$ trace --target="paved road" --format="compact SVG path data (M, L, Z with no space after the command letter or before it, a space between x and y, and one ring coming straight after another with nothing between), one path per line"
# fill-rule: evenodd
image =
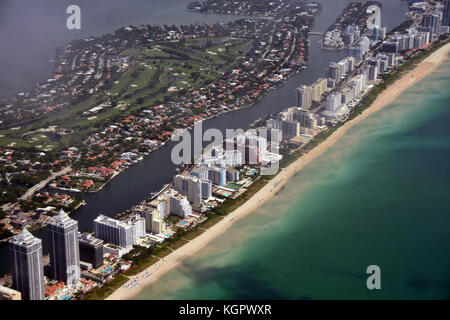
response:
M41 189L46 186L49 182L57 177L65 174L72 170L70 166L69 166L56 173L52 173L51 176L32 187L21 197L20 196L20 200L26 200L30 198L35 192Z

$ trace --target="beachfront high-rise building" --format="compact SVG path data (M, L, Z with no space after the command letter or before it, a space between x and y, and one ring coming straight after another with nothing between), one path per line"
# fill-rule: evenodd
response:
M355 61L356 65L357 64L362 60L364 54L362 50L359 46L352 46L354 47L349 47L348 52L349 56L354 57Z
M341 103L346 104L350 102L354 99L355 95L355 88L352 86L347 86L349 87L345 87L342 91L341 99Z
M390 52L388 53L383 53L385 54L387 58L388 64L389 67L395 65L395 53L390 53Z
M133 214L129 216L125 222L127 224L132 226L132 243L135 244L140 238L145 237L146 233L145 219L140 215L138 214Z
M386 72L388 67L390 66L389 63L389 58L387 55L380 53L378 53L376 57L379 62L379 72L382 73Z
M351 83L352 83L355 89L355 97L359 97L364 90L366 86L366 78L364 74L359 74L351 79Z
M145 228L146 232L152 232L152 226L153 214L153 210L145 210L143 211L143 215L145 222Z
M146 231L149 233L158 234L162 234L166 229L166 225L163 219L160 219L159 216L156 211L145 211L144 214Z
M441 24L441 16L436 12L432 12L423 15L421 25L426 28L430 28L431 32L431 41L435 41L439 35L439 32Z
M358 45L361 49L363 53L364 54L369 51L370 45L370 41L368 37L364 36L363 36L358 43Z
M372 30L372 40L374 41L378 41L379 39L379 31L380 31L378 26L374 26L374 28Z
M380 62L381 60L377 57L371 57L367 59L367 64L370 66L377 66L377 68L380 68Z
M258 135L256 130L251 129L253 130L248 130L243 134L236 135L235 140L239 146L247 148L250 147L256 147L258 151L258 154L262 157L264 157L267 151L267 139L264 137Z
M334 92L327 97L327 105L326 109L329 111L335 112L336 111L342 106L342 101L341 103L342 97L342 93L340 92Z
M414 48L414 35L412 34L406 34L408 35L404 35L404 50L410 50Z
M450 0L444 0L444 7L443 14L442 25L445 26L450 26Z
M249 164L258 164L262 162L263 157L267 150L267 141L261 137L256 136L256 130L254 135L246 135L248 134L238 136L234 139L227 139L223 141L223 148L227 150L240 150L242 157L242 163Z
M340 71L341 77L345 76L347 72L347 67L348 69L347 65L348 65L347 59L342 59L342 60L338 62L338 64Z
M341 68L339 64L335 62L330 62L328 70L328 77L334 80L336 82L334 83L339 83L342 77Z
M239 166L243 164L243 156L241 151L237 150L224 150L221 159L221 160L216 164L224 167L228 166L232 167ZM205 191L205 194L209 192Z
M214 168L209 168L208 175L208 179L215 185L224 186L226 183L226 171L224 168L212 167Z
M78 235L78 222L72 219L61 209L58 215L51 219L48 224L47 229L49 237L50 255L50 268L53 279L61 281L68 285L76 285L80 279L80 262Z
M274 144L280 143L282 139L282 136L281 129L277 129L266 127L261 127L257 129L257 135L262 138L266 139L266 146L268 152L271 145L275 146Z
M315 83L314 82L311 86L312 92L312 100L318 102L320 102L321 97L320 86L319 84Z
M83 234L79 234L80 260L84 262L90 263L95 270L103 266L104 261L103 256L103 248L104 240L98 239L87 233Z
M274 119L270 119L266 121L266 124L268 128L273 129L281 130L282 126L281 121L279 120Z
M212 194L212 186L210 180L204 180L198 179L194 177L190 177L181 175L177 175L173 178L174 180L174 189L183 195L187 196L187 199L192 203L197 206L201 204L202 198L209 198Z
M328 78L327 81L327 91L330 91L334 89L336 85L336 81L334 79Z
M286 139L294 138L300 135L300 123L296 121L284 120L286 121L282 121L282 133L283 137L288 138Z
M375 41L379 41L377 40L383 41L386 37L386 27L374 26L373 31L373 40Z
M21 233L10 240L9 245L12 280L13 289L18 290L22 295L22 299L27 300L43 300L45 296L43 261L42 240L35 237L24 227Z
M378 74L378 70L379 70L377 65L369 65L368 70L368 79L369 81L373 81L377 80Z
M158 219L153 219L152 222L152 233L157 234L161 234L165 232L166 230L166 226L164 220Z
M104 240L105 242L113 244L128 249L133 246L133 226L117 220L111 218L103 215L99 215L94 221L95 237Z
M309 86L304 85L302 86L301 86L296 89L297 95L297 106L301 108L308 109L310 109L312 104L312 88ZM278 129L282 129L280 128L275 128Z
M166 217L170 214L170 204L169 199L165 198L161 198L163 199L158 199L158 202L156 206L157 211L160 219L164 219Z
M414 47L417 48L422 48L426 43L426 37L421 33L419 33L414 36Z
M347 68L346 73L352 72L354 70L355 66L355 58L350 56L346 58L347 62Z
M197 166L191 171L190 175L198 179L207 180L209 177L209 168L204 166Z
M294 113L294 120L299 122L300 126L300 128L315 129L317 125L317 121L313 114L313 113L308 110L302 109L297 109Z
M312 100L318 102L320 102L323 94L326 91L327 87L327 80L324 78L320 78L314 82L311 86L312 90Z
M229 167L226 169L227 173L227 180L234 182L235 182L239 181L240 177L239 174L239 170L237 170L231 167Z
M402 50L399 49L399 43L398 41L390 40L391 41L387 41L383 42L382 46L381 51L386 53L390 53L399 54L397 53Z
M360 35L360 31L358 26L356 25L348 25L345 30L344 35L344 41L346 46L353 44L355 41L359 39Z
M177 196L172 196L170 199L170 208L171 214L181 217L185 217L189 216L192 212L192 208L189 202L185 196L181 196L179 195Z

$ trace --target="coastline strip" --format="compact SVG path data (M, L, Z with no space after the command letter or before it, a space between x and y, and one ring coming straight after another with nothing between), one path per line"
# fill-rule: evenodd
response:
M420 62L411 70L404 74L391 85L382 92L378 96L372 104L360 114L354 118L346 122L332 133L326 140L279 172L271 181L262 188L241 206L226 216L220 221L197 237L193 239L183 246L175 250L159 262L152 265L131 279L136 278L140 283L132 288L126 288L125 285L130 284L132 280L128 281L107 298L107 300L120 300L129 299L135 296L144 288L154 283L163 275L203 248L211 241L219 236L223 233L235 222L253 211L276 194L288 181L289 179L313 160L322 154L338 140L350 128L375 112L377 112L397 99L399 95L416 83L431 74L440 65L447 59L450 51L450 43L447 43ZM281 180L281 182L274 186L275 182Z

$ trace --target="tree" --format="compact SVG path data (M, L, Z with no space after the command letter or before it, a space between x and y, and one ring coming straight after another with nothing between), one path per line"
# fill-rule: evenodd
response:
M0 208L0 219L4 219L7 215L6 211L5 213L4 210Z

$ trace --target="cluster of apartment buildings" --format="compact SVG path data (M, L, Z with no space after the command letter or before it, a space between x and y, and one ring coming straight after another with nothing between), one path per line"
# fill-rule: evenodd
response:
M270 119L266 121L267 127L273 130L278 130L277 135L283 140L289 140L297 138L302 134L313 134L317 128L322 128L325 124L324 118L303 107L290 107L277 114L276 119Z
M40 300L46 298L46 293L53 292L61 286L76 290L86 282L81 281L86 274L97 281L101 276L97 274L88 274L87 270L103 268L105 254L119 258L130 251L136 245L144 245L147 238L155 242L162 242L174 233L166 228L171 225L165 219L171 215L184 219L193 218L199 220L204 212L210 209L207 205L210 200L224 201L213 197L213 188L222 188L221 191L233 190L227 189L226 184L240 181L239 171L234 168L255 160L254 165L261 165L266 156L269 155L267 137L260 135L263 131L250 130L224 140L222 144L212 147L201 159L201 163L174 177L172 187L164 188L156 197L133 208L130 213L118 219L100 215L94 220L94 234L82 234L78 232L78 223L72 219L62 210L48 222L47 229L49 239L51 280L46 280L44 276L42 241L34 236L24 227L21 233L10 240L12 280L12 288L4 288L4 294L10 296L11 292L16 293L23 299ZM45 289L52 285L52 290Z
M136 67L141 61L121 53L131 48L139 48L143 45L153 47L161 42L170 49L171 41L183 40L188 43L202 43L202 39L208 38L218 42L226 42L225 46L233 49L233 43L243 40L249 41L249 45L243 49L242 61L230 71L212 81L178 92L175 99L162 99L153 105L146 105L131 114L109 117L94 130L74 130L61 124L23 135L15 131L11 134L15 139L20 136L39 150L23 153L15 141L6 148L0 151L0 159L9 165L5 177L9 186L2 189L1 203L15 202L21 195L15 177L22 174L36 177L49 171L57 172L66 167L77 168L51 182L51 186L61 190L94 192L98 190L113 177L169 140L174 129L191 127L194 122L254 103L265 93L281 83L288 75L304 66L307 47L306 35L319 7L315 4L300 4L294 8L281 5L269 6L269 13L273 11L286 17L275 25L273 18L245 19L237 22L172 26L141 26L120 28L112 34L75 41L60 48L57 53L55 76L49 81L21 94L0 99L1 127L9 128L18 121L44 115L56 108L66 107L68 101L75 105L98 92L95 103L73 117L87 125L97 121L101 114L115 108L125 110L132 109L125 99L110 92L121 74ZM71 142L72 148L61 150L59 144L44 137L44 133L60 139L64 134ZM225 155L232 160L238 156L231 151ZM14 219L14 211L7 211L8 217ZM227 3L219 3L217 8L225 7ZM267 6L269 1L261 1L260 5ZM20 228L14 228L13 233L19 232ZM252 2L253 11L256 3Z
M420 20L420 26L414 25L403 32L396 32L387 36L385 27L376 26L370 31L360 37L357 44L348 48L349 56L338 62L331 62L327 72L327 79L323 78L319 79L309 86L303 85L297 88L297 107L304 109L321 110L321 115L331 121L344 119L366 91L379 81L381 75L389 71L394 67L402 63L403 59L417 50L425 48L430 44L438 39L441 34L449 33L449 1L445 1L443 10L434 8L429 12L422 14ZM345 33L354 33L359 36L357 26L347 26ZM378 45L375 51L369 49ZM328 84L323 87L318 84Z
M12 289L19 291L23 300L43 300L45 297L45 283L43 261L42 240L34 236L24 227L22 232L10 240L10 258L12 278ZM79 281L81 276L80 267L80 251L78 241L78 223L70 218L62 211L50 221L47 228L49 236L50 252L50 271L51 275L54 280L61 281L69 286L76 285Z
M361 34L367 33L367 27L369 15L369 8L370 4L367 2L352 2L344 11L334 24L334 28L324 33L322 40L322 44L324 48L333 49L341 49L353 46L356 42L360 40ZM378 25L375 25L372 31L374 39L384 39L386 36L386 27L382 27Z

